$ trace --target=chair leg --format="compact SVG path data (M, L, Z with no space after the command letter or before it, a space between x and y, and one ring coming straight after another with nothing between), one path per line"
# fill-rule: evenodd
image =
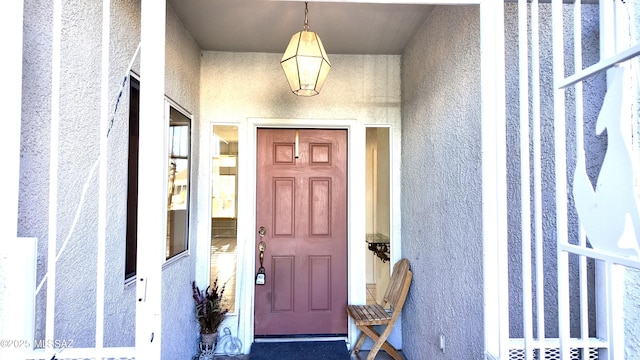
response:
M353 352L357 354L360 350L366 338L365 333L364 331L361 331L360 335L352 351Z
M373 328L373 326L367 326L366 329L363 326L363 334L365 334L372 339L375 343L368 355L367 360L374 360L378 352L382 348L390 355L396 360L403 360L403 358L398 352L386 339L390 334L392 329L388 326L382 334L378 334Z
M369 353L367 357L367 360L371 360L375 359L376 356L380 349L381 345L381 344L378 343L380 339L380 335L374 330L373 326L367 326L362 328L363 332L363 334L365 334L374 341L374 345L369 351Z
M404 357L401 355L399 353L391 344L386 341L382 344L382 348L390 355L396 360L404 360Z

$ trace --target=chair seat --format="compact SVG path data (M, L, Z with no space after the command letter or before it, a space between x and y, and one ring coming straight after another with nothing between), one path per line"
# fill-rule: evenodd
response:
M349 314L353 319L357 325L375 325L388 324L391 319L391 314L386 311L381 305L377 304L370 305L351 305L347 306L347 310Z

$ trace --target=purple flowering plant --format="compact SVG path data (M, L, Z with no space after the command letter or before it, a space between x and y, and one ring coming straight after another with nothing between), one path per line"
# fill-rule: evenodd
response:
M222 322L229 309L223 306L224 301L223 297L226 284L221 287L218 286L218 279L216 278L213 284L209 286L204 290L200 290L194 281L192 282L193 298L195 302L195 308L196 318L200 326L200 332L203 334L208 334L215 333Z

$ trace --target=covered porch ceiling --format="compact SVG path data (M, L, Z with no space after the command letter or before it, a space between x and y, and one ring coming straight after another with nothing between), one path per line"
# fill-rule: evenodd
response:
M202 50L217 51L283 53L292 35L303 29L305 6L304 1L282 0L168 0L169 5L173 8L185 26ZM318 2L309 1L308 29L317 33L321 38L328 55L342 54L399 55L426 20L434 5L413 4L409 3L357 2L333 1L322 0Z

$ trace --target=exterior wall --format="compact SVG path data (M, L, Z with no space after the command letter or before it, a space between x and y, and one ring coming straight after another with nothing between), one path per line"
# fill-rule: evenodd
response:
M59 252L65 238L69 236L69 240L57 263L57 292L55 333L57 339L73 340L77 347L94 346L93 327L95 323L95 289L97 216L97 182L95 176L88 176L98 156L99 143L100 97L100 67L100 44L101 28L93 26L101 22L100 4L74 1L63 8L61 49L59 132L57 186L52 192L57 195L56 236ZM22 150L18 236L38 237L38 260L37 283L41 282L47 270L47 249L49 200L50 172L51 110L52 4L44 4L34 1L25 1L25 7L24 76L23 89L24 93L22 133ZM46 285L37 297L36 339L44 339L45 320L44 301L47 288ZM82 187L88 184L87 200L81 205ZM74 229L74 217L79 206L83 208Z
M247 134L248 118L274 119L286 119L285 126L304 126L312 118L317 123L327 120L355 120L358 124L352 134L362 145L362 149L355 149L354 163L350 163L350 169L361 169L350 174L350 181L358 176L362 177L362 195L362 203L351 203L350 226L361 228L362 237L349 239L359 251L350 254L350 266L361 263L362 268L351 273L350 297L365 302L365 267L364 256L367 251L365 241L364 212L359 211L364 204L364 178L360 172L364 173L365 136L362 126L369 124L391 124L392 152L392 183L399 184L400 168L400 55L329 55L332 68L320 94L313 97L297 97L291 93L280 64L282 54L210 52L204 52L202 59L201 97L200 142L203 150L209 142L209 134L205 131L212 122L238 124L241 143L239 152L240 174L252 172L247 167L252 153L243 153L248 146L241 141L251 141ZM248 224L255 206L251 199L252 189L240 186L238 233L238 262L244 261L244 267L239 264L238 282L242 287L238 289L238 309L246 311L240 315L241 324L239 332L250 333L253 312L251 295L255 276L252 262L255 245L255 233ZM393 219L400 219L400 186L391 188ZM394 241L400 238L399 223L391 229ZM209 221L202 219L202 235L211 229ZM209 169L209 160L200 158L200 169ZM394 333L392 342L400 346L399 333ZM245 348L250 347L251 336L242 339ZM208 211L209 204L199 203L200 211ZM200 183L199 191L206 192L208 184ZM230 328L235 336L236 327L229 323ZM391 257L400 256L399 248ZM240 175L242 184L249 182L245 179ZM198 273L206 273L206 269L199 269ZM201 176L208 179L203 170Z
M18 221L18 237L34 237L38 238L37 283L41 282L47 267L46 261L48 228L47 220L48 214L49 160L50 135L51 79L52 73L50 63L52 52L52 3L40 3L36 1L25 1L24 5L23 74L23 100L22 105L21 146L20 181ZM36 316L36 328L35 339L44 339L44 312L39 312ZM45 296L40 295L36 298L38 310L44 308ZM42 288L41 294L45 294L46 286Z
M480 132L479 14L477 6L438 6L405 51L402 59L398 56L330 56L334 66L321 95L309 99L291 95L279 65L280 54L202 53L169 6L167 12L166 95L194 115L192 168L194 175L208 171L208 138L210 122L244 123L248 117L292 119L297 118L357 119L362 124L393 124L393 138L399 140L402 103L403 149L402 202L403 254L411 260L415 278L404 315L404 351L408 358L481 358L483 345ZM74 0L63 4L59 145L58 149L56 237L61 256L58 262L55 338L74 341L74 347L92 347L94 343L98 180L90 171L99 155L100 85L100 39L101 5ZM38 283L42 282L47 270L47 239L49 235L51 107L52 4L27 0L25 4L23 104L18 237L38 237ZM124 286L124 244L126 220L127 96L126 90L117 108L109 140L105 330L105 346L133 346L135 338L135 287ZM198 337L189 285L196 276L197 238L208 244L208 176L194 176L192 192L191 255L167 266L163 272L163 358L175 359L193 356ZM136 2L114 2L112 11L109 101L114 107L124 73L140 39L140 5ZM37 297L36 339L44 339L46 284ZM629 351L637 352L637 311L627 318ZM629 276L626 308L638 309L637 283ZM507 27L514 32L515 6L506 4ZM594 32L595 6L588 7L585 27ZM598 100L586 105L586 113L597 114ZM512 316L514 335L522 330L517 316ZM439 350L439 335L445 335L446 352ZM601 94L603 79L590 90ZM508 92L508 103L515 103L514 92ZM400 158L392 159L398 176ZM393 198L400 196L400 188L393 188ZM519 229L511 229L510 238L517 237ZM603 145L598 139L592 139L595 148ZM86 185L88 190L83 201L82 188ZM393 140L396 153L401 142ZM598 163L591 165L597 175ZM516 152L515 141L509 145ZM511 171L519 165L509 164Z
M208 192L200 192L200 183L209 186L207 177L200 176L199 156L208 158L208 147L202 148L197 140L201 132L208 133L208 127L201 128L199 121L200 97L200 49L168 4L167 6L166 55L165 88L166 95L193 115L191 142L192 140L190 212L190 256L171 263L163 269L162 296L162 359L189 359L197 353L197 345L199 341L199 328L194 316L195 312L191 286L191 282L196 279L196 262L201 255L196 252L199 241L210 243L206 235L199 232L197 225L202 218L206 219L209 215L209 211L201 211L199 204L203 203L208 204ZM145 86L142 79L141 87Z
M437 6L404 52L402 66L403 125L402 146L403 151L402 178L402 252L411 261L414 278L403 313L403 351L408 359L483 359L484 340L483 296L481 183L480 46L479 30L480 20L478 6ZM445 351L440 351L440 334L445 338Z
M244 122L249 117L292 119L299 118L334 119L358 119L368 123L386 123L399 124L400 116L400 75L399 70L400 56L364 55L329 55L332 68L320 94L313 97L297 97L291 93L280 64L282 54L211 52L204 52L202 60L201 113L201 123L207 126L212 122Z
M625 327L625 359L631 359L640 358L640 270L636 269L629 269L625 276L625 294L623 311L625 315L624 323Z
M60 112L59 144L56 150L59 163L56 175L57 185L52 191L58 196L50 203L50 167L52 130L52 18L53 14L52 3L25 1L22 146L21 155L18 236L38 237L37 282L42 282L47 270L47 241L49 234L49 208L57 207L55 235L60 256L57 262L54 339L73 340L73 347L95 347L96 269L99 195L97 173L90 172L99 157L101 45L102 27L102 4L98 2L73 1L62 4ZM128 82L116 109L116 103L126 71L140 40L140 1L111 3L109 90L109 106L112 110L113 122L109 136L106 236L105 311L104 346L135 346L135 286L126 286L124 281L126 214L128 118ZM195 258L193 254L167 266L163 271L163 358L189 358L196 353L197 325L194 319L190 284L195 276ZM199 48L181 24L169 6L167 10L166 94L197 118L199 107ZM35 339L44 339L46 322L46 282L37 297ZM196 247L197 232L194 225L191 231L192 248ZM139 59L134 62L133 70L139 73ZM195 140L199 130L194 120L193 131ZM198 218L197 209L194 205L193 218ZM197 204L197 192L191 197Z
M415 279L405 313L404 332L404 352L408 357L443 358L482 358L481 338L468 335L482 333L482 309L466 303L471 295L481 290L481 263L467 254L481 254L481 248L469 250L474 243L472 234L480 233L480 227L470 229L481 210L464 204L479 193L479 187L473 192L473 181L455 174L467 172L478 150L466 153L463 144L480 142L467 140L477 124L458 114L469 106L475 105L468 89L479 88L479 81L474 76L473 63L464 63L471 51L465 47L477 49L477 45L464 38L476 23L470 20L458 21L469 8L448 8L438 7L432 14L423 28L405 51L403 59L403 195L403 208L410 209L403 216L403 253L411 253ZM519 148L517 4L507 3L505 7L507 86L507 127L509 232L510 308L510 337L523 337L522 305ZM543 187L544 266L545 336L558 337L555 212L553 144L547 140L553 138L553 95L550 10L549 4L540 4L541 50L541 111L543 147L542 151ZM606 87L603 73L584 83L585 145L593 155L588 162L589 175L595 183L606 148L606 137L594 135L595 125ZM599 61L599 26L598 5L582 5L583 61L585 67ZM637 321L637 271L628 271L624 299L627 356L634 357L638 330ZM567 143L575 143L573 89L567 91ZM578 238L578 219L570 198L569 238L574 244ZM571 304L578 304L577 262L570 263L571 279ZM579 306L571 306L572 336L579 337ZM595 336L595 294L591 293L589 304L590 335ZM567 73L573 72L573 44L567 43L565 51ZM568 183L572 182L575 153L573 145L569 145L567 157L569 170ZM589 264L588 285L592 290L595 282L595 266L592 260ZM564 13L565 22L570 29L573 19L571 6L565 6ZM456 34L456 38L447 40L448 47L442 44L446 42L433 34ZM446 351L439 354L439 334L445 335ZM412 156L416 149L424 149L420 157ZM431 280L426 273L437 274L438 281ZM469 187L464 196L460 184ZM445 24L439 24L436 19L447 19ZM422 221L421 229L411 225ZM441 179L458 179L446 183ZM459 234L460 229L466 230L467 234ZM457 172L448 174L452 167ZM456 239L466 239L461 244ZM449 275L458 272L452 279Z

